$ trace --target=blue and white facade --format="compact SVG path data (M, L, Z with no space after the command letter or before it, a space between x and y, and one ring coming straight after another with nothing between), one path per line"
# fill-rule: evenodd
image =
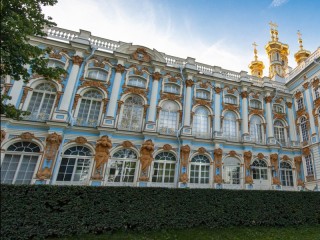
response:
M184 187L197 188L298 190L304 188L312 190L320 183L320 148L319 139L320 105L319 64L320 52L319 48L283 78L273 79L249 75L246 71L236 72L196 62L193 58L182 59L144 47L93 36L87 31L75 32L58 28L46 29L48 34L47 38L31 37L31 44L44 48L50 47L52 51L48 57L50 67L60 66L68 72L61 80L46 80L35 74L28 83L12 80L8 77L1 80L1 94L6 93L13 98L7 102L32 113L20 121L5 118L1 118L1 183L16 184L41 184L151 187ZM102 136L108 136L112 144L108 159L103 165L100 179L94 178L96 143ZM154 145L152 160L148 165L147 176L141 179L141 145L150 139ZM60 143L48 148L48 137L54 134Z

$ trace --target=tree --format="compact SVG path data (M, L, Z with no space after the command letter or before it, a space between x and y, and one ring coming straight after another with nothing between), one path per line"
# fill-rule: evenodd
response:
M51 27L57 25L53 22L51 17L46 17L42 12L42 6L52 6L57 3L57 0L6 0L1 2L1 33L0 37L1 49L1 63L0 67L1 75L1 79L8 75L14 80L21 80L28 82L32 75L33 74L38 74L47 79L60 79L65 70L60 68L53 68L47 67L48 61L45 57L46 54L50 52L50 49L41 49L36 46L29 45L29 36L35 36L45 37L46 35L43 31L45 26ZM11 97L3 96L1 99L1 114L4 114L8 117L16 119L20 119L21 114L25 114L14 107L6 105L4 101ZM28 66L33 71L30 71L25 67Z

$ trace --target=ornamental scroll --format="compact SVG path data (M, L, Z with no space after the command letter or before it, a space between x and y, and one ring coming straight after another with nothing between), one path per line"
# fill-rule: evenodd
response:
M93 174L92 179L102 179L103 173L103 166L108 160L110 155L110 151L109 151L112 147L112 143L108 136L102 136L101 138L97 140L95 151L96 151L96 154L94 158L95 164L95 166Z
M140 157L141 171L141 175L139 179L141 181L147 181L149 180L148 173L148 168L151 164L153 159L153 154L155 147L154 149L154 144L151 139L147 140L142 144L140 151Z

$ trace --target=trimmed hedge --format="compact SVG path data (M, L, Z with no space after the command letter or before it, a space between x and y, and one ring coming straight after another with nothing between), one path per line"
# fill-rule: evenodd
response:
M244 191L201 189L174 189L152 188L113 187L53 186L29 185L25 186L1 185L1 233L2 239L40 239L48 237L57 237L76 234L97 233L122 230L153 230L165 228L190 228L200 226L212 228L217 227L242 226L294 226L304 224L320 224L320 194L315 192L252 191Z

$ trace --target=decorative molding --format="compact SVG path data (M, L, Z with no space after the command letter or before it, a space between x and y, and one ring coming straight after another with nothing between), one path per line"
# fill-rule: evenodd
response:
M148 180L148 168L151 164L153 160L154 144L151 139L148 140L146 140L142 145L140 151L140 156L141 172L141 176L139 180L141 181L145 181Z
M214 89L216 93L216 94L220 94L222 90L223 89L219 87L215 87L215 89Z
M189 79L187 80L186 81L186 87L192 87L194 84L193 80Z
M296 92L294 96L296 100L300 99L302 97L302 93L299 91L297 92Z
M196 105L203 105L208 107L211 108L211 105L209 101L201 99L196 99L195 102Z
M107 91L107 89L104 83L100 81L89 80L85 80L81 86L80 85L78 89L81 89L87 87L91 87L100 88L104 90L106 93Z
M319 78L315 77L313 81L312 80L312 85L314 89L318 88L320 84Z
M158 72L156 72L152 74L152 76L153 80L157 81L161 79L162 75Z
M180 182L184 183L184 184L188 182L189 178L188 180L188 174L186 173L184 173L180 175L180 180L179 178Z
M80 66L82 63L84 59L81 57L77 55L76 55L72 57L73 64L76 65Z
M271 164L277 172L278 168L278 154L275 153L270 155L270 160Z
M283 98L281 97L278 98L274 101L279 104L283 101Z
M219 149L215 149L214 152L214 156L215 168L221 168L222 164L222 154L223 152L221 148L217 148Z
M82 136L78 136L80 137L76 137L75 140L69 141L72 142L76 142L74 143L78 144L82 145L87 143L88 142L86 138Z
M297 119L295 120L298 120L301 116L308 115L308 113L306 111L305 107L296 111Z
M266 103L271 103L273 98L272 96L266 96L264 99Z
M262 153L258 153L257 157L258 157L259 160L261 160L265 157Z
M134 147L134 145L131 141L125 140L127 141L123 141L122 144L119 145L125 148L130 148Z
M144 118L146 118L147 110L149 106L150 105L146 104L142 106L144 107L144 108L143 117Z
M250 170L251 161L252 157L252 152L250 151L246 151L248 152L244 152L244 158L245 168L246 170Z
M124 94L130 93L133 94L142 95L142 96L146 97L148 91L144 90L146 89L131 88L127 87L123 93Z
M21 138L21 140L27 141L31 141L33 139L40 140L39 138L35 137L33 133L27 132L25 132L23 133L17 137L15 138Z
M181 165L182 167L186 167L188 166L188 162L189 156L191 149L189 145L184 145L186 146L182 146L180 151L181 159Z
M97 60L93 62L95 63L93 64L95 68L96 67L104 69L105 65L105 63L101 62Z
M286 102L286 106L291 109L292 107L292 103L290 102Z
M24 87L23 90L23 94L21 100L21 104L23 104L24 103L29 92L29 91L33 91L33 89L29 87Z
M63 94L63 92L59 91L57 91L57 96L54 106L54 108L57 108L59 104L61 97Z
M170 93L164 93L162 94L160 99L163 100L170 100L177 101L181 102L180 101L181 96L178 96L174 94Z
M1 130L0 138L0 142L1 144L4 140L6 136L6 134L5 130Z
M311 151L309 147L304 147L306 148L302 148L302 154L305 156L307 156L311 154Z
M294 157L294 163L296 168L296 172L299 173L300 173L301 166L302 160L302 156L298 156Z
M228 156L234 157L238 155L236 152L237 151L231 150L228 154L230 155Z
M290 161L290 158L286 155L285 154L282 158L282 160L286 161Z
M165 144L162 148L163 150L168 151L172 150L174 148L169 144Z
M125 67L123 65L119 64L114 68L116 69L116 73L122 73L120 74L124 73L125 69Z
M93 173L92 179L97 179L101 180L103 177L103 167L105 163L107 163L110 156L110 151L109 151L112 147L112 143L108 136L104 135L106 136L103 136L99 139L97 140L95 150L96 153L94 157L95 165L95 167Z
M229 104L222 102L222 105L224 110L237 111L238 113L239 109L238 105L230 104Z
M117 111L117 115L119 115L121 107L124 102L120 100L117 101L118 106Z
M49 54L49 58L59 59L59 60L63 57L58 53L52 52Z
M132 54L132 58L141 62L143 61L144 62L150 62L151 60L151 58L147 52L145 48L137 48L135 52Z
M286 114L284 113L274 113L273 115L275 119L280 119L285 120L286 116Z
M75 109L78 104L78 102L81 97L81 95L80 94L76 94L74 100L73 107L72 105L72 110L76 110Z
M309 82L306 82L302 85L305 90L307 90L309 86Z
M201 82L199 85L200 88L207 89L210 84L207 82Z
M242 91L244 92L240 92L242 93L240 94L242 98L247 98L249 94L248 93L247 91Z
M249 108L249 115L259 115L263 116L263 110L261 109Z
M200 147L198 150L199 153L202 154L206 153L207 151L204 147Z

